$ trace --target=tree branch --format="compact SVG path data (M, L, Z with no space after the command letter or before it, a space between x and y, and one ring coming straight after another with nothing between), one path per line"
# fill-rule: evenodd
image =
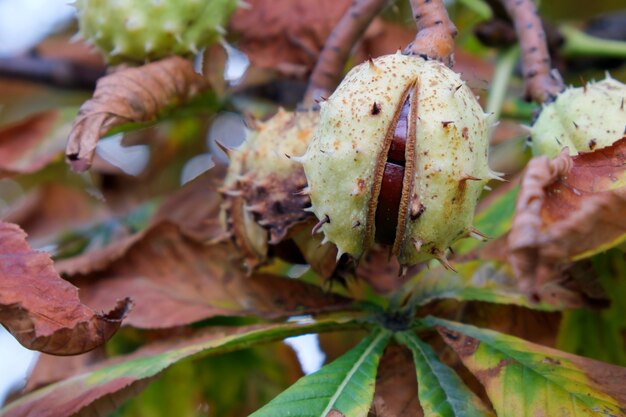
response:
M439 60L450 66L453 64L454 38L457 34L457 29L448 16L445 6L442 0L410 0L411 6L416 23L418 31L414 41L409 44L404 50L404 54L411 55L418 55Z
M531 99L539 103L551 100L564 88L563 82L557 70L551 70L551 62L546 40L546 35L536 8L532 0L503 0L504 5L514 23L521 50L522 67L525 85L525 95L527 99Z
M44 58L35 56L20 56L18 57L0 58L0 77L15 78L42 83L61 88L82 89L86 89L91 90L95 88L96 82L99 78L105 75L105 67L100 67L90 66L65 60Z
M353 2L330 34L320 55L310 78L309 84L303 101L305 106L310 108L315 101L327 96L332 93L341 80L342 72L344 66L353 47L363 34L371 22L382 10L389 0L353 0Z

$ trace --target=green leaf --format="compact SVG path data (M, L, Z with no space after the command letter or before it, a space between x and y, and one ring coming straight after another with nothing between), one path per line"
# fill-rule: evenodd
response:
M144 391L127 402L110 417L208 417L233 417L246 416L266 403L293 384L302 375L297 357L291 348L284 343L276 342L232 352L210 356L197 360L180 362L164 371L162 375Z
M508 188L505 192L494 191L494 195L488 197L489 201L481 202L482 207L476 215L473 224L478 230L493 239L497 238L505 234L511 227L511 223L515 208L516 200L520 189L519 185ZM480 245L482 243L474 239L465 239L458 242L455 246L455 252L461 254L466 253Z
M455 372L441 362L430 346L418 338L414 333L408 331L396 334L396 340L405 345L412 351L418 379L418 395L425 417L466 417L489 416L493 415L473 392L469 389Z
M173 364L184 359L195 358L206 355L235 350L296 335L346 328L359 327L363 324L348 318L338 319L328 319L304 323L291 323L272 325L268 324L238 328L230 334L206 332L185 342L179 340L173 348L166 345L146 346L145 350L140 350L126 357L113 357L114 364L60 382L43 388L21 398L0 411L1 417L15 417L27 415L42 417L60 417L69 416L81 411L89 415L106 415L125 400L136 395L138 389L143 389L147 383Z
M379 329L373 332L354 348L330 364L325 366L317 372L304 377L265 406L250 416L253 417L278 417L282 416L303 417L327 417L333 410L345 417L363 417L367 416L373 398L377 366L391 335L388 331Z
M550 311L558 308L544 303L536 303L529 300L526 294L519 290L519 286L508 266L494 262L476 261L454 264L456 271L448 270L440 266L422 270L419 274L412 278L402 287L403 300L410 293L412 305L423 305L438 299L454 299L462 301L482 301L494 303L513 304L535 309Z
M557 348L576 354L589 357L622 366L626 366L626 338L622 335L626 334L626 296L626 264L621 251L613 250L594 257L593 263L605 291L610 300L610 307L599 310L578 309L564 312L561 322L557 342Z
M626 417L626 369L562 352L496 332L432 317L428 317L423 323L436 328L446 343L458 354L465 365L482 383L499 417L536 416L599 416Z

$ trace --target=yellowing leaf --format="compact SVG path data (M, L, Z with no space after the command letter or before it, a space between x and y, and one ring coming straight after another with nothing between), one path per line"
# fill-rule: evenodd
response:
M499 417L538 416L562 417L569 416L589 416L626 417L626 369L562 352L496 332L437 318L430 317L424 320L427 325L435 327L446 343L458 354L465 365L482 383Z
M214 331L203 332L190 339L180 339L172 347L172 342L147 346L125 357L116 357L96 370L64 380L31 393L10 404L0 411L0 417L36 416L41 417L65 417L81 412L85 415L107 415L124 401L135 395L163 371L176 362L187 358L240 349L256 344L305 333L346 328L353 328L359 324L349 318L335 320L329 319L303 324L293 323L273 325L269 324L238 328L227 333Z
M471 261L455 264L456 271L449 270L443 267L438 266L423 270L407 282L403 288L403 293L411 296L411 302L417 305L423 305L435 300L444 299L455 299L461 301L480 301L505 304L513 304L541 310L554 310L564 306L569 300L562 300L564 305L550 305L546 303L536 303L530 300L527 295L519 289L518 282L513 276L509 266L496 262Z
M563 263L588 257L612 247L626 240L626 137L609 147L571 157L565 152L552 160L542 157L535 158L529 163L523 179L512 227L508 240L510 252L509 259L517 276L535 282L535 287L539 287L558 273L558 269Z

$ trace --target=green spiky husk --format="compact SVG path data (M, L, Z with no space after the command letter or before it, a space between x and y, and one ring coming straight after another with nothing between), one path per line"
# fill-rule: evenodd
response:
M199 49L218 40L223 32L223 26L232 12L236 9L238 0L78 0L76 4L81 35L101 51L109 63L114 64L124 62L141 63L162 58L171 55L187 55L197 53Z
M454 241L468 235L477 200L486 182L495 176L489 169L487 164L488 126L487 118L471 91L458 75L441 63L395 53L355 67L328 100L322 103L320 122L309 147L301 159L307 179L314 213L320 219L329 218L321 229L327 240L336 244L340 254L346 253L358 258L373 245L373 233L367 238L366 227L375 218L368 205L371 201L378 198L373 189L376 167L381 163L384 139L393 122L394 115L402 104L403 95L411 85L418 84L415 171L415 191L425 209L417 219L407 218L406 231L399 248L398 258L401 264L408 265L441 256ZM371 114L374 102L378 107L378 112ZM462 180L469 177L474 180Z
M609 146L624 136L626 123L626 85L607 76L605 80L599 82L589 83L584 87L570 88L561 93L554 102L547 105L543 108L539 117L531 129L532 147L534 155L545 155L552 158L557 156L567 146L570 155L575 155L581 152L589 152Z

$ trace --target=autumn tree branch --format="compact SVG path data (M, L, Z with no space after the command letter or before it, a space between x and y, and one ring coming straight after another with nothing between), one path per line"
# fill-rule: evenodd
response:
M504 5L514 23L521 50L522 67L525 85L525 94L526 98L542 103L555 97L564 87L563 82L556 69L551 71L551 62L546 40L546 35L536 8L532 0L503 0Z
M425 56L429 58L439 60L450 66L453 64L454 38L457 34L457 29L450 19L442 0L410 0L411 6L417 27L417 33L414 41L409 44L404 50L404 54Z
M66 60L45 58L36 56L20 56L14 57L0 58L0 77L5 78L13 78L36 82L62 88L85 89L90 90L94 88L98 79L106 74L105 67L91 66Z
M327 96L332 93L341 80L342 72L344 66L353 47L363 34L371 22L382 10L389 0L354 0L351 4L329 36L314 68L303 100L305 107L311 107L315 101Z

